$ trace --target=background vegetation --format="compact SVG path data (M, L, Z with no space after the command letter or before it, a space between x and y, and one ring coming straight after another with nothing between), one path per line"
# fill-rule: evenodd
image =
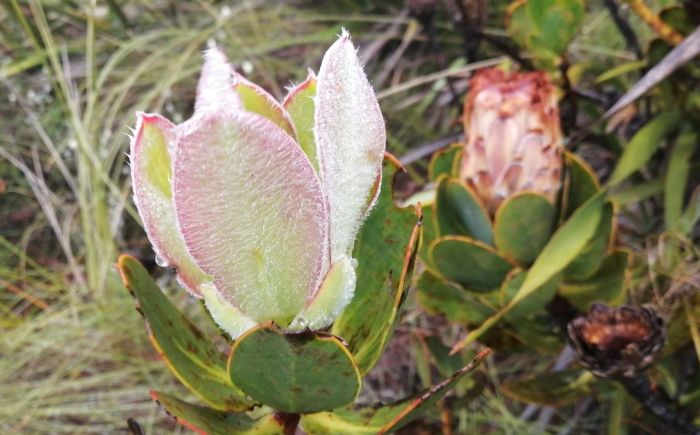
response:
M265 0L176 2L139 0L71 1L9 0L0 4L0 433L126 433L128 419L134 419L150 433L182 432L150 399L147 391L156 385L187 394L175 383L149 344L142 323L113 266L119 252L130 252L150 267L181 307L201 317L198 303L176 287L171 273L157 268L132 203L126 153L135 110L159 112L178 123L190 116L203 48L220 45L238 69L281 98L287 85L304 80L306 67L317 67L322 53L343 26L352 32L387 121L388 147L408 168L398 187L405 198L427 182L427 156L460 138L462 104L471 70L506 61L528 68L538 57L510 37L503 22L508 1L284 1ZM611 172L630 137L657 114L682 104L685 119L698 120L698 66L690 64L607 124L599 121L602 114L671 48L652 45L660 33L620 1L586 2L586 14L566 52L565 68L551 67L563 94L561 109L568 148L577 152L605 179ZM700 340L694 315L699 281L697 216L700 205L698 160L692 143L679 155L675 132L652 143L650 161L614 192L620 210L618 240L633 252L626 286L628 301L658 303L666 293L687 298L679 330L689 332L677 340L688 350L669 367L694 379ZM634 402L622 392L597 402L591 394L560 408L522 403L505 393L501 384L532 371L545 371L550 361L522 354L511 358L495 353L461 391L458 406L443 404L421 423L427 432L441 426L441 420L452 417L459 433L595 432L624 425L652 433L648 424L635 422ZM431 383L450 360L435 356L445 352L432 336L451 346L465 330L424 312L413 299L388 351L363 390L367 400L396 400ZM670 6L690 12L694 2L646 1L655 14ZM674 23L680 34L690 34L692 13ZM663 305L670 315L677 312L677 303ZM690 396L683 403L693 405L698 397ZM676 386L678 398L687 390Z

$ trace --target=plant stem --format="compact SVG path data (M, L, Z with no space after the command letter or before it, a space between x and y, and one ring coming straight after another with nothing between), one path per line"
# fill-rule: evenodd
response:
M286 413L279 411L275 411L274 416L277 421L283 425L284 435L295 435L297 428L300 418L300 414L294 414Z
M621 15L619 11L619 6L615 0L605 0L604 3L618 29L626 41L628 46L634 51L637 59L642 59L643 55L642 50L633 29L630 25Z
M691 423L688 418L679 411L677 403L671 400L663 390L652 388L649 378L645 375L638 375L633 377L621 377L619 380L631 396L632 396L650 412L666 425L684 434L700 435L700 428Z
M671 45L675 46L680 44L684 38L683 36L665 22L641 0L626 0L627 2L637 15L665 41Z

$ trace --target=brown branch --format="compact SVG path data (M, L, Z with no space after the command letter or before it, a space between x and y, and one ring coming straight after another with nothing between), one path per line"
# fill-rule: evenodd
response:
M665 22L646 5L643 0L626 0L634 12L666 42L674 46L678 45L683 41L684 37Z

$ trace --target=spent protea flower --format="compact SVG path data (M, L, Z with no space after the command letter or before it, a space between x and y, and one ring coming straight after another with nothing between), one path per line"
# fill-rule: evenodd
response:
M575 349L581 364L600 377L620 376L629 377L635 376L656 362L665 342L665 332L663 319L649 306L640 307L624 306L613 308L600 304L593 304L588 314L578 317L569 323L568 328L569 341Z
M305 81L292 89L281 104L261 88L237 74L219 50L207 50L192 118L177 126L158 114L139 113L130 152L135 201L147 233L159 259L177 269L179 281L194 295L202 298L215 321L234 338L255 324L271 320L288 329L320 329L330 325L351 299L355 286L355 261L351 257L355 237L378 193L385 142L384 123L375 95L363 71L347 31L326 51L317 78L311 71Z
M544 72L521 73L517 72L506 72L499 68L492 68L478 71L471 80L469 93L466 100L463 119L466 137L461 168L461 176L480 198L490 212L494 213L503 200L519 192L528 191L543 195L554 202L561 183L562 153L562 139L557 102L553 86Z

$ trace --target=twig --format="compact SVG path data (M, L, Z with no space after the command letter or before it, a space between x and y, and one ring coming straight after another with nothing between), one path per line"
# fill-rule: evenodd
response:
M298 425L300 418L300 414L293 414L276 411L274 413L274 417L283 427L283 431L284 435L293 435L296 433Z
M528 59L521 56L516 46L511 43L508 39L502 39L496 36L488 34L482 32L481 35L482 39L509 57L517 63L523 68L527 70L534 70L535 68L534 64Z
M631 26L619 13L619 6L615 0L605 0L605 4L616 26L626 41L628 46L634 51L637 59L643 59L643 54L637 38Z
M115 13L115 14L122 25L126 30L131 30L132 26L122 9L119 5L115 0L106 0L107 3L110 10Z
M688 418L680 413L676 408L676 404L662 391L656 390L652 388L648 376L640 374L633 377L621 377L619 380L631 396L632 396L650 412L670 428L673 428L683 434L691 434L696 435L700 434L700 428L691 423Z
M453 76L460 76L478 69L497 65L504 61L506 57L501 56L494 58L472 63L459 68L451 68L441 71L412 79L397 85L376 93L377 99L381 100L387 97L406 91L415 87Z
M683 42L666 55L662 61L661 61L650 70L622 97L603 115L603 118L608 118L623 107L627 106L665 78L678 68L688 62L700 53L700 27L699 27L688 36Z
M399 159L400 163L405 166L433 153L438 150L460 140L462 136L461 134L452 134L454 135L447 136L432 142L427 143L414 148Z
M576 129L577 112L578 112L576 100L568 74L568 70L570 65L567 59L563 56L560 71L562 78L562 87L565 93L564 100L568 106L567 110L563 115L563 128L565 135L567 135Z
M434 11L430 14L423 14L423 16L418 18L424 29L427 39L427 48L430 53L440 53L441 48L437 40L437 35L436 28L434 24ZM460 97L449 77L446 82L450 95L450 103L454 102L455 104L459 105ZM446 68L444 56L436 55L436 63L441 70Z
M661 20L659 16L645 4L643 0L626 0L634 12L666 42L674 46L679 44L683 41L684 37L678 32L662 20Z
M468 63L474 62L477 58L479 45L482 39L482 33L478 22L472 20L467 10L466 10L464 2L460 0L456 0L455 3L460 14L454 14L454 21L456 25L461 31L464 46L465 54Z
M7 281L0 279L0 285L2 285L7 289L28 302L42 310L46 310L50 307L45 301L30 294L18 287Z

